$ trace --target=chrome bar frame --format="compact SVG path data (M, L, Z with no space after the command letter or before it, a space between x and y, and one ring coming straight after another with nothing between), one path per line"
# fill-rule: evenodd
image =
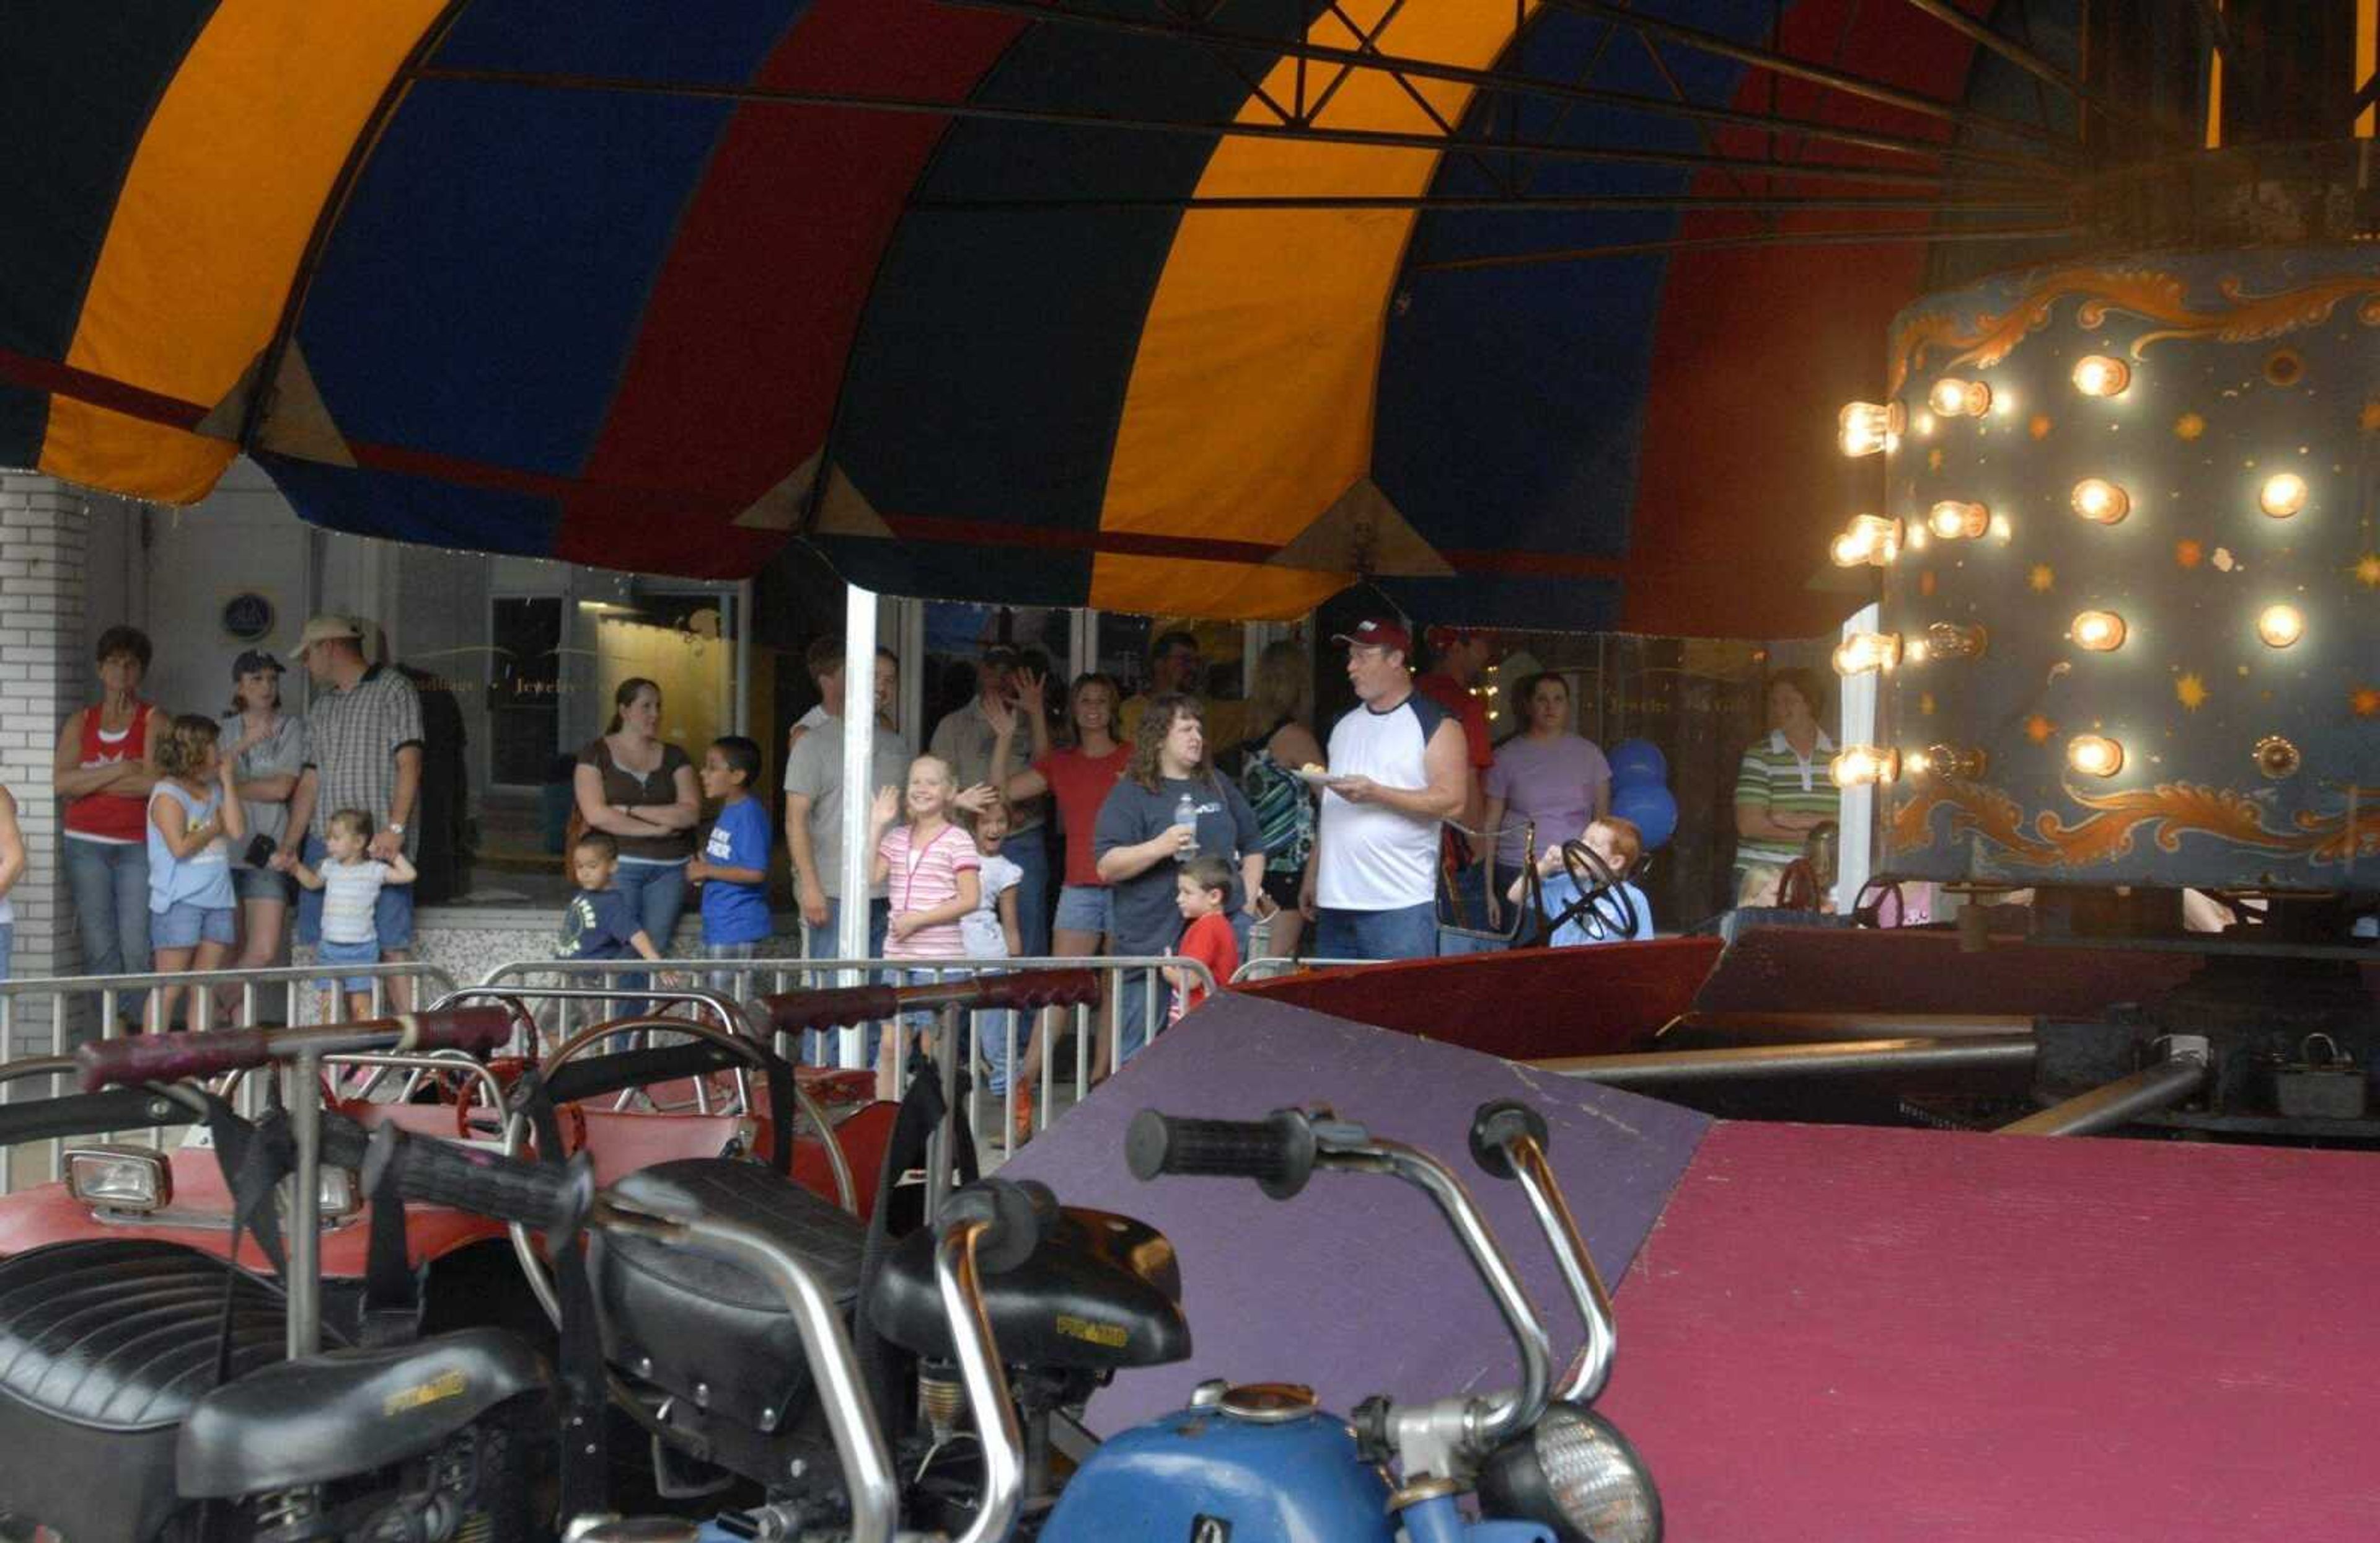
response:
M934 1257L938 1292L952 1330L953 1348L983 1452L984 1486L978 1513L954 1543L997 1543L1007 1538L1022 1506L1025 1465L1022 1430L982 1295L977 1255L978 1243L989 1223L965 1219L942 1230Z
M2144 1114L2155 1112L2187 1100L2203 1087L2212 1069L2204 1051L2180 1051L2153 1065L1996 1129L1995 1135L2024 1136L2069 1136L2092 1135L2119 1127Z
M1521 1063L1535 1069L1617 1087L1729 1082L1783 1075L1925 1071L2031 1064L2035 1058L2036 1042L2029 1036L2001 1038L1875 1039L1708 1050L1549 1058Z
M1543 1148L1524 1131L1505 1143L1505 1150L1559 1267L1585 1330L1585 1342L1558 1396L1570 1403L1591 1403L1604 1389L1616 1351L1616 1317L1609 1294L1578 1227Z

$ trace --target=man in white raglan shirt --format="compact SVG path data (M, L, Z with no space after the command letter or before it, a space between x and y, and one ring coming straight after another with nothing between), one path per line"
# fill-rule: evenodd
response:
M1404 626L1391 619L1372 617L1332 639L1349 646L1347 672L1360 703L1333 727L1328 747L1330 775L1323 790L1315 851L1306 872L1300 907L1318 923L1311 954L1328 959L1396 959L1435 956L1437 952L1436 881L1440 821L1461 814L1468 796L1470 771L1463 728L1442 706L1414 689L1410 669L1411 641Z

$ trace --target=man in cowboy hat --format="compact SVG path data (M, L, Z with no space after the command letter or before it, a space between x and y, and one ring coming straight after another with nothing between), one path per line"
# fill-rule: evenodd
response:
M310 755L292 801L289 832L283 837L282 850L296 850L310 868L323 860L329 819L342 809L358 808L372 820L374 832L366 850L374 860L388 861L401 852L410 860L420 849L415 820L423 761L422 711L419 693L403 674L388 666L369 662L363 650L365 628L350 614L322 614L306 622L295 654L316 686L307 722ZM380 890L373 917L382 962L401 962L414 957L414 893L411 884L388 883ZM300 890L297 935L299 944L315 945L321 938L322 891ZM388 981L388 1003L395 1013L412 1009L411 981L397 976Z

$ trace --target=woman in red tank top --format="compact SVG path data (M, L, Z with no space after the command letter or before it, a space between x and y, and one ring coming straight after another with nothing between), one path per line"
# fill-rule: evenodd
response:
M103 632L95 650L103 690L100 702L71 714L61 728L55 760L55 790L67 800L65 821L67 868L83 953L82 974L144 973L150 966L148 868L145 840L146 804L157 779L155 751L167 724L164 714L140 699L139 688L152 656L151 641L139 629L118 626ZM139 1023L141 993L126 993L118 1002L119 1015Z

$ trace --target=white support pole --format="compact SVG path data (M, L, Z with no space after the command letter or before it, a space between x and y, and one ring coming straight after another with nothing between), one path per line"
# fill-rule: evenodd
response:
M1876 784L1861 784L1840 789L1838 851L1838 882L1833 893L1837 915L1849 915L1873 870L1877 791ZM1874 671L1840 677L1838 746L1876 744L1881 675ZM1871 602L1847 621L1840 631L1846 639L1855 633L1875 632L1880 627L1880 607Z
M843 798L836 954L850 959L868 957L872 849L869 844L871 806L876 793L872 752L876 709L873 662L877 645L878 598L873 591L847 585L844 687ZM843 1030L842 1061L845 1066L866 1066L865 1030ZM838 984L855 986L864 982L858 972L844 971Z

